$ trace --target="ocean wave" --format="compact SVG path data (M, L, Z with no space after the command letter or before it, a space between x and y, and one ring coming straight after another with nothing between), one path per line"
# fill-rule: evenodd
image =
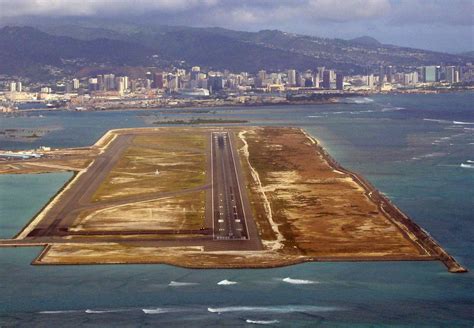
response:
M239 283L234 281L230 281L226 279L224 280L223 280L217 283L217 285L234 285Z
M294 284L316 284L320 282L309 280L297 279L289 278L291 277L287 277L281 280L287 283Z
M132 311L129 309L116 309L100 310L86 309L84 312L88 314L99 314L112 313L125 312Z
M313 115L310 115L306 117L310 118L320 118L323 116Z
M208 312L215 313L241 312L250 312L273 313L286 313L303 312L310 313L321 312L340 311L344 309L337 307L322 306L302 305L285 305L283 306L240 306L218 307L208 307Z
M141 310L146 314L161 314L170 312L170 310L169 309L157 308L145 308Z
M168 285L168 286L175 287L194 286L199 284L198 283L190 282L181 282L171 281Z
M458 121L454 121L451 123L458 125L474 125L474 122L468 122Z
M41 311L37 313L42 314L59 314L72 313L76 313L81 312L83 311L73 310L54 310L50 311Z
M474 169L474 164L467 164L464 163L460 164L461 165L459 166L463 168Z
M426 121L440 123L452 124L452 121L437 119L435 119L423 118L424 121Z
M418 156L413 157L410 159L414 160L418 160L422 159L431 158L441 157L446 155L446 153L440 152L433 152L435 153L430 153ZM437 143L439 143L439 141L434 141Z
M382 109L381 112L385 112L398 111L405 109L404 107L386 107Z
M468 160L465 162L470 163L474 163L474 160Z
M247 318L246 323L262 325L268 325L275 324L279 323L279 320L254 320L248 319Z
M363 104L370 103L374 102L374 100L370 98L366 97L362 98L357 98L347 99L347 102L352 103L359 104Z

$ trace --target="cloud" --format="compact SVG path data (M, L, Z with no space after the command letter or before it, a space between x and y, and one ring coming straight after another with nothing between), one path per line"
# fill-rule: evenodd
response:
M398 0L390 18L390 23L397 25L415 25L419 24L436 25L459 25L472 26L474 23L474 1L470 0L432 0L428 1L420 0Z
M163 25L183 25L200 27L216 26L238 30L255 31L265 29L277 29L289 32L327 37L351 38L362 35L374 36L381 41L403 45L418 46L439 50L451 48L449 51L472 50L474 0L469 0L0 0L0 25L30 25L36 22L51 22L56 18L62 22L69 21L70 17L87 17L98 18L99 23L104 18L117 19L117 22L132 22L139 21Z
M201 6L206 7L216 5L219 0L136 0L132 1L122 0L0 0L0 16L7 17L23 16L27 15L32 16L36 15L43 16L88 16L101 15L105 16L121 14L138 14L147 13L151 11L166 12L175 12L186 11Z
M311 17L326 20L344 21L375 17L387 11L390 7L389 0L296 0L292 1L286 0L243 0L239 1L229 0L136 0L132 1L126 0L0 0L0 15L6 17L30 15L77 16L136 14L147 13L155 11L159 13L186 13L191 14L196 11L209 10L208 14L219 13L236 21L250 22L255 20L286 19L298 17Z

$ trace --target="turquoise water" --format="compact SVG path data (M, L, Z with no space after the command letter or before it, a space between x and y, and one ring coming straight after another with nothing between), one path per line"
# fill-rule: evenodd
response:
M64 184L68 180L73 176L68 172L63 173L34 174L28 175L18 175L14 174L0 175L0 238L11 238L17 234L26 224Z
M49 266L35 267L28 265L40 250L38 248L0 249L0 326L83 326L92 327L115 326L197 326L253 326L258 323L281 327L387 326L408 327L417 326L472 327L474 323L474 278L472 273L460 275L449 274L440 262L311 263L276 269L254 270L191 270L162 265ZM1 139L0 148L33 148L36 144L66 147L91 144L110 128L132 126L147 126L162 118L206 117L245 118L252 124L290 125L303 127L320 140L344 166L361 173L425 228L467 267L474 269L474 169L460 166L474 160L474 93L459 94L376 96L348 104L313 106L219 109L209 113L194 114L165 111L140 112L132 111L90 113L42 112L43 118L27 117L0 119L0 128L56 126L55 131L31 143ZM31 217L30 204L40 204L61 185L30 184L27 176L15 183L16 187L9 195L14 201L2 202L0 222L4 221L3 213L10 213L17 204L25 204L16 211L16 219L25 222ZM292 284L282 280L287 277L303 280L308 284ZM216 283L225 279L239 282L235 285L221 286ZM168 286L171 281L179 282L178 286Z

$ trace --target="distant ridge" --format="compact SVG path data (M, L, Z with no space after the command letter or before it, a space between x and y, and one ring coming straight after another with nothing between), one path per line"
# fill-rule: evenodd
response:
M338 70L348 74L366 73L383 65L392 65L400 67L415 67L425 65L442 64L461 65L472 60L470 57L382 44L373 38L365 36L349 40L322 38L283 32L278 30L264 30L257 32L247 32L230 30L222 28L198 28L181 26L142 25L129 23L125 24L112 24L105 22L78 22L73 20L70 24L61 20L61 24L43 23L35 27L8 26L0 29L0 74L23 76L34 80L53 78L58 71L71 75L94 67L106 70L112 68L121 71L120 67L136 67L138 72L148 67L157 67L162 68L200 66L205 70L223 70L256 72L262 69L270 71L282 71L292 68L302 71L322 66Z
M379 41L372 37L368 36L363 36L355 38L349 40L350 42L357 43L362 45L373 46L378 46L383 44L379 42Z

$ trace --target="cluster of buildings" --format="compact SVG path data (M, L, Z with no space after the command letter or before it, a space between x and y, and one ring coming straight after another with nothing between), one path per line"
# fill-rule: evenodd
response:
M417 90L425 88L453 87L461 82L470 83L474 82L474 64L461 67L449 66L425 66L412 69L398 69L393 66L383 66L367 75L356 75L346 76L341 72L321 67L313 70L299 71L294 69L278 72L269 72L261 70L254 74L246 72L235 73L227 70L221 71L204 71L196 65L189 70L178 68L168 72L152 69L142 76L133 77L110 74L102 74L91 77L61 81L55 85L39 86L34 90L24 87L21 81L11 81L3 95L3 100L17 102L32 100L51 101L71 101L77 104L77 100L104 99L145 99L165 97L171 98L190 97L210 97L217 98L232 95L261 94L280 94L304 91L318 93L343 92L386 92L396 90Z

